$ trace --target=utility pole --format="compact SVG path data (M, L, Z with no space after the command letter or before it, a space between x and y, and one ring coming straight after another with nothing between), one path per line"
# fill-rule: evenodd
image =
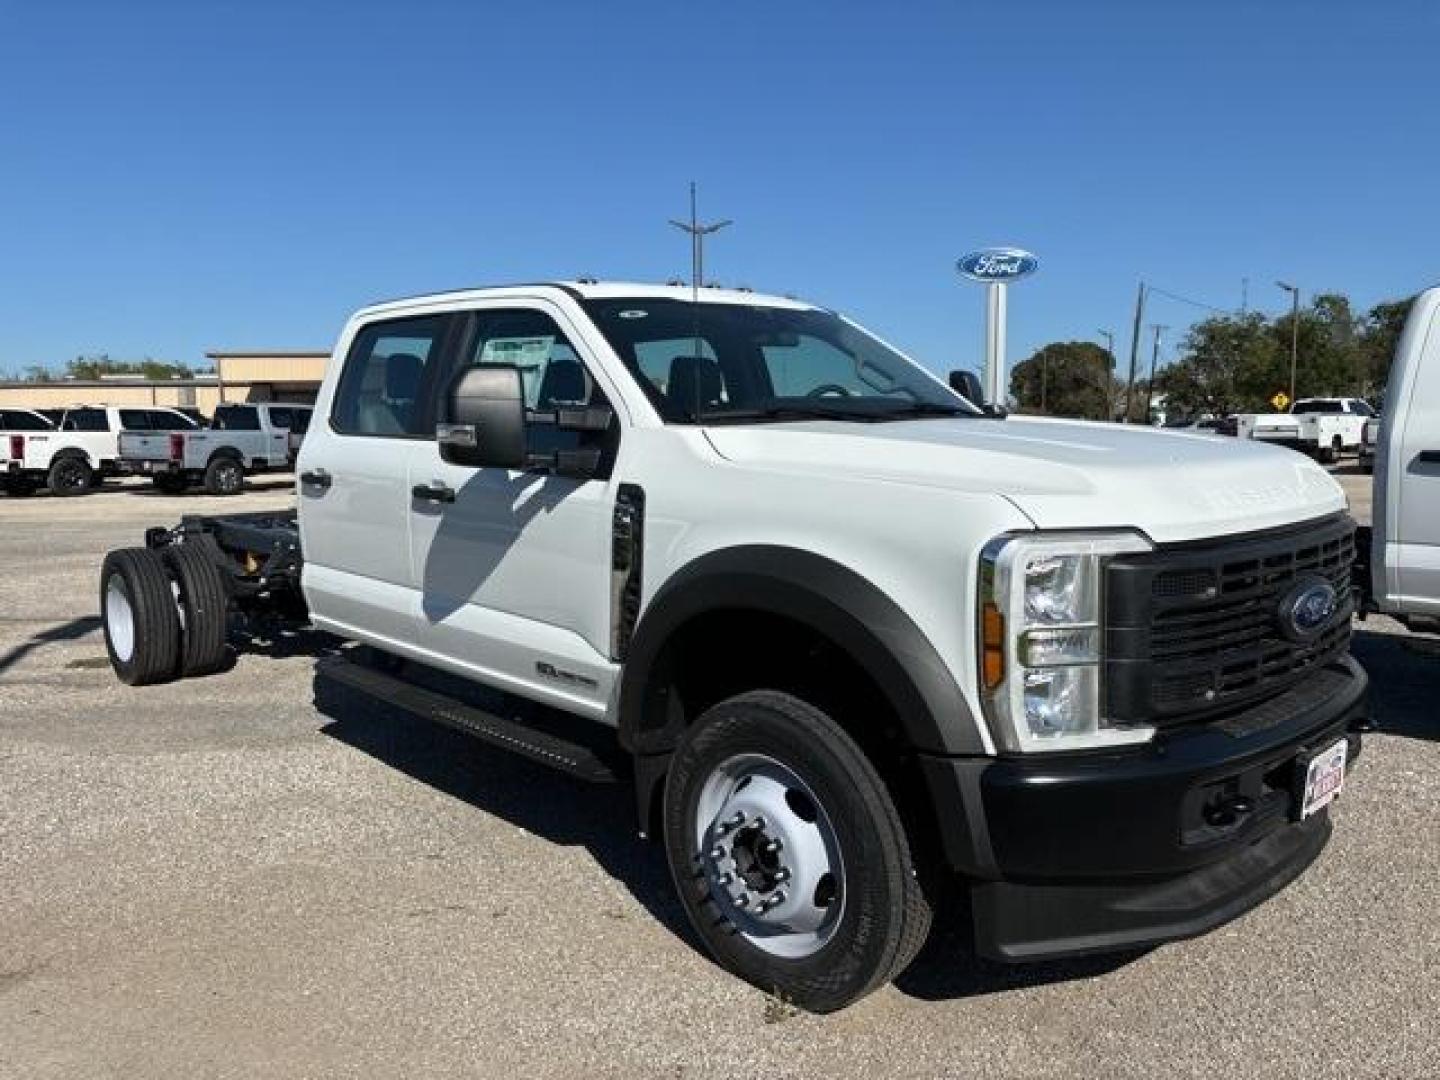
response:
M1300 290L1296 286L1277 280L1276 285L1291 294L1292 302L1292 340L1289 387L1289 395L1292 405L1295 401L1296 389L1296 375L1298 351L1299 308Z
M1124 401L1125 405L1123 423L1130 423L1133 395L1137 372L1139 340L1147 292L1145 283L1141 281L1139 286L1132 330L1128 376Z
M1242 277L1241 284L1241 298L1240 313L1243 318L1248 312L1248 277Z
M690 184L690 221L686 223L671 219L669 223L691 236L692 248L692 294L698 298L698 289L704 285L703 270L703 245L705 236L712 234L733 223L729 218L709 225L702 225L698 222L697 211L697 193L696 184L693 180Z
M1042 415L1048 415L1047 396L1048 398L1048 352L1042 349L1041 354L1042 366L1041 397L1040 408Z
M1153 388L1162 333L1170 328L1166 325L1150 324L1154 334L1151 361L1146 393L1145 413L1148 424L1153 398Z

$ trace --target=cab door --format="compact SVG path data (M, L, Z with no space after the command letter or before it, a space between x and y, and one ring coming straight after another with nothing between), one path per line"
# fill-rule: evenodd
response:
M1386 477L1387 484L1398 484L1399 493L1395 531L1398 589L1404 608L1411 613L1440 614L1440 318L1433 317L1417 362L1408 401L1388 403L1395 410L1394 419L1399 422L1391 437L1399 441L1400 453L1390 455L1387 463L1399 472Z
M428 389L439 368L453 317L442 314L367 323L356 332L347 353L324 419L317 418L297 462L298 506L304 546L303 588L315 623L323 628L384 647L409 647L413 641L415 622L409 541L410 463L435 436Z
M421 443L409 460L411 572L418 598L419 642L445 666L504 689L517 691L574 711L599 716L605 712L616 667L610 660L611 608L611 532L616 484L611 478L620 422L618 416L610 433L559 432L552 427L530 426L531 449L535 454L576 447L589 440L607 444L599 475L591 478L562 477L551 472L467 467L444 462L433 439ZM580 336L566 331L563 313L536 300L531 307L508 301L472 310L453 364L436 388L437 398L465 366L511 362L521 369L528 408L544 411L565 404L609 404L618 398L605 390L598 367L573 344Z

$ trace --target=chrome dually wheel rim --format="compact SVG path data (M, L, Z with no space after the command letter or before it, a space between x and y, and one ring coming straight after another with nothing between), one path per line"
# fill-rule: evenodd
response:
M842 918L845 901L844 870L838 839L827 812L809 786L789 766L763 754L742 754L727 759L714 768L700 789L695 826L697 855L713 899L741 936L758 948L783 958L798 959L815 954L831 939Z
M128 663L133 656L136 638L134 613L120 576L116 573L109 578L106 585L105 606L105 620L111 646L117 658L123 663Z

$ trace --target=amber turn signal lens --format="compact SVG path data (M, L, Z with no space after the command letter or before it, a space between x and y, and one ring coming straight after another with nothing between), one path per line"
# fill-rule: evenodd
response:
M982 609L982 675L985 688L991 690L999 686L1005 676L1004 634L1005 630L1004 617L993 602L986 602Z

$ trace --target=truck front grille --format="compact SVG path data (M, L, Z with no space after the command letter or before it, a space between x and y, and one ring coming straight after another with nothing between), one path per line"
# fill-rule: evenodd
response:
M1118 557L1109 564L1106 580L1106 712L1115 722L1170 724L1223 713L1279 693L1346 650L1350 639L1351 567L1355 553L1353 520L1339 515L1302 526L1211 543L1163 547L1151 553ZM1336 613L1318 634L1301 641L1287 624L1281 605L1302 582L1326 580L1336 593Z

